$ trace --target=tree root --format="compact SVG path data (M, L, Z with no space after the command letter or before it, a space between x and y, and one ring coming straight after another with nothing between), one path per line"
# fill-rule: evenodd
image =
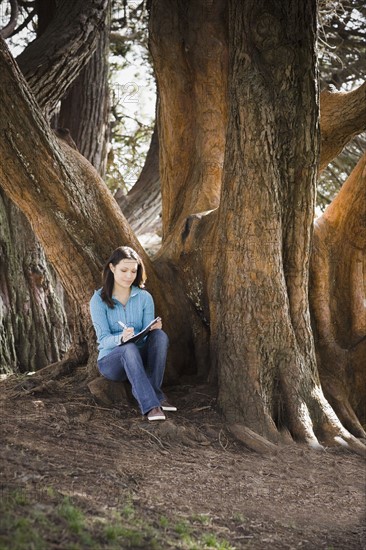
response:
M58 362L50 364L36 372L33 376L28 377L20 383L16 384L13 389L20 391L24 394L41 393L45 391L50 392L57 387L56 381L73 373L84 361L84 357L76 356L68 356L68 357Z
M338 426L333 425L328 419L326 422L326 428L325 432L326 436L320 443L314 434L312 438L306 437L300 441L305 444L310 448L317 451L325 451L327 447L335 447L355 453L366 458L366 447L365 440L361 441L355 437L342 427L340 430ZM229 424L228 428L232 435L249 449L261 454L278 453L279 445L272 442L258 434L242 424ZM282 436L280 444L291 444L293 441L289 432L286 431Z
M132 400L131 390L127 383L110 381L102 377L98 377L87 384L90 391L93 396L99 403L110 406L116 403L125 402L130 403Z
M229 430L236 439L245 445L249 449L262 454L277 453L278 447L263 437L259 435L243 425L239 424L231 424L227 426Z

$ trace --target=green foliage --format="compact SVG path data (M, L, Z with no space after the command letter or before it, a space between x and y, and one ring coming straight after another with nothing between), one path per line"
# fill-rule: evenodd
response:
M65 498L59 507L59 512L60 516L66 520L71 531L78 534L82 533L85 527L85 518L81 510L76 507L71 503L69 498Z

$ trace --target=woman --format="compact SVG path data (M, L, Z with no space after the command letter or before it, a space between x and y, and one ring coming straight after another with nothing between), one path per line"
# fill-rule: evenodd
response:
M128 379L132 387L132 392L138 403L143 415L147 415L148 421L165 420L164 411L174 411L178 409L168 403L161 389L165 368L168 345L168 337L162 329L162 322L158 317L143 340L135 343L127 342L154 320L154 304L152 296L143 288L146 278L142 260L134 250L126 246L122 246L114 250L103 269L103 287L95 291L90 303L90 311L98 342L98 369L105 378L115 381L123 381Z

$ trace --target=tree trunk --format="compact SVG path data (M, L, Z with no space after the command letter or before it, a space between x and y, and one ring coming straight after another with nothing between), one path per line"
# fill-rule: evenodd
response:
M173 243L178 238L171 235L177 227L179 233L181 224L191 214L210 210L218 206L223 159L227 108L226 87L227 61L226 4L223 0L199 1L184 3L163 0L152 2L150 22L150 48L153 56L159 96L158 115L158 129L159 133L163 239L170 238Z
M336 198L315 223L314 242L311 260L311 275L310 298L320 377L325 394L343 423L354 435L362 437L366 436L359 420L366 422L365 404L366 400L365 367L366 363L366 226L366 153L349 177Z
M0 267L1 291L0 363L2 372L10 373L15 372L35 371L62 359L70 345L70 332L65 311L64 291L47 261L43 251L24 215L1 191L0 197L1 241L2 255ZM51 1L37 0L36 7L38 17L37 35L40 36L53 17Z
M5 197L2 202L1 216L3 227L8 229L3 233L4 259L1 266L3 312L1 333L2 351L7 371L38 370L46 365L61 360L70 344L70 333L64 309L64 291L47 262L41 247L24 215ZM52 104L56 104L61 90L65 90L62 78L70 83L78 69L78 58L74 54L73 63L65 63L64 54L76 44L66 45L67 40L85 36L86 29L77 28L77 17L89 17L90 21L101 21L105 15L94 3L94 7L81 4L73 7L79 11L79 16L74 12L75 20L62 35L65 11L69 7L63 2L47 2L37 0L36 7L38 17L37 38L18 58L23 66L24 71L34 86L37 79L38 93L42 95L41 102L46 109ZM81 64L89 53L91 43L98 34L96 29L89 28L86 42L78 48ZM50 84L47 68L49 62L53 71L58 71L58 85ZM70 328L76 328L78 315L74 314L68 306ZM18 313L26 310L23 316Z
M38 104L49 118L56 112L58 103L64 96L69 87L95 51L99 28L103 28L108 11L108 0L78 0L71 3L67 0L60 0L56 6L56 12L50 23L41 35L28 46L17 58L17 62L37 99Z
M108 84L109 24L100 31L95 53L73 83L66 96L62 101L60 112L57 118L57 126L69 129L72 138L81 154L87 158L103 178L106 172L107 158L107 147L109 139L109 95Z
M25 217L0 190L0 246L1 250L0 281L0 372L5 373L34 371L58 360L64 355L70 344L70 336L64 311L63 290L57 282L54 274L46 262L43 252Z
M235 425L239 423L273 441L279 440L278 429L288 428L294 438L317 447L317 436L329 443L339 436L357 448L358 442L343 428L323 396L317 371L308 307L308 272L318 156L318 114L315 70L316 0L290 0L269 4L261 0L243 2L232 0L230 4L230 107L223 184L218 220L217 277L212 293L211 328L216 347L219 381L219 402L228 421Z

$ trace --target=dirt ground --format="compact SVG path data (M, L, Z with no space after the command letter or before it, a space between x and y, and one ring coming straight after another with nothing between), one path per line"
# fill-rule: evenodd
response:
M87 391L75 394L71 385L62 390L27 394L20 386L10 389L9 380L1 383L1 491L0 550L152 548L217 549L360 549L366 546L364 526L365 502L365 462L360 456L332 448L319 452L295 444L278 448L276 454L262 455L251 452L229 435L217 410L214 392L206 386L185 386L168 389L169 398L179 407L178 413L169 413L167 422L149 423L140 416L136 407L125 404L112 408L99 405Z

